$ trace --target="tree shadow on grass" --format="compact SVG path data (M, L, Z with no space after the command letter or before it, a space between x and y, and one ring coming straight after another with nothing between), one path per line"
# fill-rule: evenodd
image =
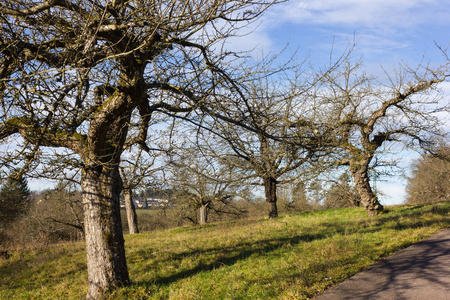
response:
M351 220L343 221L337 221L333 223L322 222L321 225L330 227L330 231L339 234L345 234L349 227L354 228L349 233L373 233L378 232L384 229L392 229L397 231L420 227L427 227L437 223L435 219L429 219L425 220L421 218L424 214L431 213L434 215L440 215L446 218L450 212L450 205L441 205L437 204L429 207L427 210L422 208L427 205L405 206L401 208L397 208L395 211L387 209L381 214L375 217L365 220L355 221ZM367 221L375 223L372 225L367 225ZM448 222L450 226L450 220Z
M294 236L260 240L253 243L246 242L234 245L230 247L215 247L204 249L197 249L171 254L167 260L178 262L191 258L195 261L199 256L210 257L215 257L207 262L201 259L192 267L186 270L179 271L167 276L161 276L149 281L136 282L136 284L145 286L152 285L169 285L175 282L195 275L199 273L233 265L240 261L245 260L253 255L264 255L270 253L288 245L294 246L302 242L309 242L326 238L334 234L344 235L358 233L372 233L380 231L384 228L390 228L396 230L406 230L406 229L432 225L436 222L432 220L420 220L419 216L423 215L424 212L419 210L420 206L406 207L404 213L394 215L389 212L377 217L376 224L368 227L364 224L366 221L356 221L349 220L344 222L341 220L336 222L321 223L323 229L313 233L304 233ZM430 208L430 211L444 216L449 213L450 207L440 207ZM149 254L144 251L134 253L145 258ZM410 245L410 243L404 243L395 249L395 251ZM348 233L348 228L357 228L352 230ZM147 270L152 271L153 267L148 267ZM410 221L404 224L405 218Z
M411 228L415 228L419 226L426 227L435 224L437 220L429 220L431 219L424 220L419 218L425 214L430 213L436 215L440 215L446 218L450 212L450 205L441 205L437 204L430 206L427 210L422 209L424 205L406 206L400 211L399 210L394 214L388 212L379 216L376 223L377 227L390 228L396 230L401 230ZM405 219L409 219L413 221L409 223L404 222Z
M205 249L201 249L176 253L170 256L169 261L179 261L191 257L195 258L199 256L213 256L214 260L207 262L199 261L195 266L187 270L181 271L168 276L158 277L151 281L135 282L138 285L168 285L175 282L195 275L202 272L209 271L224 267L233 265L240 261L245 260L253 255L264 255L272 252L288 244L294 246L302 242L309 242L315 240L319 240L327 237L326 232L322 231L315 234L309 234L307 233L296 236L271 239L260 240L254 243L242 243L227 247L216 247ZM135 255L141 255L138 251ZM151 267L147 269L150 271Z

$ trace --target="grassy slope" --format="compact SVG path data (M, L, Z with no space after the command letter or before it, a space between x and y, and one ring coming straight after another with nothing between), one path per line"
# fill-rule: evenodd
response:
M428 206L392 207L383 215L371 218L360 208L333 210L282 216L276 220L258 220L213 224L201 227L197 226L145 233L126 237L128 263L133 285L116 291L110 299L306 299L341 281L376 261L441 229L450 226L450 201ZM84 244L77 243L59 245L42 249L18 251L8 260L0 259L0 299L81 299L87 291Z

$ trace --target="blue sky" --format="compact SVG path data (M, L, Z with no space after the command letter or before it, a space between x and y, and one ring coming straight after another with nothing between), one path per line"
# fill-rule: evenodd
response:
M329 61L331 48L336 57L343 52L350 42L357 41L356 54L362 56L367 70L376 75L382 75L381 65L388 70L402 61L411 66L416 66L423 60L434 65L445 64L444 57L435 44L447 48L450 44L450 3L443 0L293 0L288 2L272 7L255 26L258 25L249 35L233 42L233 48L246 49L258 48L266 53L278 53L288 44L291 49L300 49L299 55L310 55L312 63L321 66ZM377 186L385 195L381 199L384 204L400 204L405 198L405 181L400 175L377 182ZM418 157L418 153L403 153L400 165L406 168L411 160ZM445 83L442 88L450 98L450 83ZM450 128L450 117L446 113L447 128Z
M424 54L427 58L442 59L435 43L446 46L450 44L450 4L443 0L294 0L274 6L266 13L260 21L257 29L245 39L241 39L240 43L249 43L249 46L258 45L266 51L278 52L288 43L293 49L300 47L302 54L311 51L312 60L319 63L321 60L328 59L334 41L335 52L342 51L354 37L358 40L357 48L364 57L365 61L370 64L391 64L403 59L409 62L419 61Z

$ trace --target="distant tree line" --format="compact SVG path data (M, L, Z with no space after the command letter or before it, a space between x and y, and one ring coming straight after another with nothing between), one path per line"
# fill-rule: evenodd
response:
M442 144L431 153L422 154L420 158L413 162L411 168L412 168L411 175L408 179L406 188L407 196L406 202L409 204L424 204L442 201L450 201L450 145Z

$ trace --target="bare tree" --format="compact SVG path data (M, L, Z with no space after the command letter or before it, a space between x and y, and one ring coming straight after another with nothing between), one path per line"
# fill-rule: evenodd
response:
M214 117L206 127L208 132L213 132L216 136L215 142L206 142L207 138L203 138L205 147L223 162L245 173L251 173L253 178L258 179L255 183L264 187L266 202L270 204L269 213L269 218L278 218L277 197L277 184L284 184L313 173L313 169L318 172L325 167L326 163L317 164L319 157L325 157L327 153L323 142L327 133L315 124L315 108L306 96L308 90L314 86L318 79L311 78L307 79L301 65L294 63L288 67L284 66L270 74L264 73L242 82L243 101L239 102L234 118L238 120L244 120L248 127L237 126ZM203 119L203 123L209 122Z
M135 152L131 147L130 152L123 154L120 169L122 180L122 191L125 203L129 232L131 234L139 233L138 221L134 203L133 202L133 190L134 190L147 181L157 177L157 173L163 171L164 166L160 164L159 166L156 165L158 157L163 153L158 150L156 151L146 151L137 148Z
M45 219L61 225L65 225L78 231L78 236L84 238L84 227L82 213L81 194L79 190L79 186L69 182L60 181L53 190L49 190L44 193L44 201L49 202L47 206L53 206L46 211L41 215L48 215Z
M448 201L450 198L450 146L443 144L433 151L436 153L430 154L431 153L424 154L412 164L412 176L408 178L407 189L406 188L407 196L406 203L411 204L422 204L443 201Z
M0 139L18 136L22 139L8 140L23 148L9 147L2 158L2 166L20 165L23 170L34 168L42 154L41 147L66 148L80 160L87 256L88 280L87 299L98 299L111 290L129 282L120 217L119 197L121 184L119 169L120 158L127 138L128 126L133 111L138 110L140 117L140 133L133 142L145 146L148 125L155 110L187 111L196 108L212 113L215 108L208 103L219 98L212 91L227 87L226 67L219 64L227 55L211 51L219 42L235 33L240 23L244 26L262 14L274 1L206 1L202 0L170 1L71 1L40 1L11 0L0 4L0 98L2 109L0 120Z
M329 187L325 192L325 197L323 205L325 209L337 208L346 207L356 207L360 206L360 198L354 186L350 184L351 177L346 171L339 176L338 180L331 181L331 185Z
M217 214L235 214L240 213L239 209L231 204L245 188L242 181L243 176L231 166L227 165L221 165L217 159L203 154L198 149L198 147L193 147L189 149L183 149L180 156L176 159L172 158L171 166L172 178L170 181L177 191L174 196L178 205L184 207L183 211L188 212L192 208L197 211L195 217L187 215L190 220L201 225L208 222L208 213L213 212Z
M301 212L308 211L312 209L310 204L308 200L306 186L305 182L298 180L296 181L290 182L281 186L277 191L279 202L281 209L288 213L297 212Z
M396 142L412 147L416 145L425 146L439 133L440 123L437 113L449 108L440 100L439 94L435 92L437 85L447 79L446 65L435 69L425 66L419 66L416 70L402 64L391 77L386 71L386 80L382 81L371 76L362 71L361 62L354 63L349 59L340 69L326 75L311 95L320 105L329 126L334 126L338 148L344 151L344 158L340 161L341 165L348 165L362 203L370 215L375 215L382 211L383 207L379 202L370 185L369 171L376 166L376 159L382 153L383 147L389 143Z

